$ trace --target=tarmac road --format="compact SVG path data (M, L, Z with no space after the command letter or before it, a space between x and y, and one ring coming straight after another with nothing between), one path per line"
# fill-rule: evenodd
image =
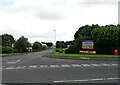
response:
M48 51L37 52L25 54L14 56L6 57L2 58L3 67L2 70L2 79L3 83L118 83L119 78L120 79L118 75L118 60L114 59L115 60L96 60L98 59L93 60L89 59L85 60L78 59L65 59L53 58L49 57L53 51L54 50L46 50Z

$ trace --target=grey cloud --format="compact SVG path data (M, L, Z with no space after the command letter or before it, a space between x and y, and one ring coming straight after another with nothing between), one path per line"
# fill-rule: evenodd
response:
M107 5L105 4L110 5L114 5L118 3L120 1L118 0L82 0L78 2L81 4L79 5L88 6L92 6L104 4Z
M57 20L62 19L62 15L61 14L56 12L57 11L49 11L45 10L47 11L38 11L40 12L36 13L36 17L37 17L44 20Z

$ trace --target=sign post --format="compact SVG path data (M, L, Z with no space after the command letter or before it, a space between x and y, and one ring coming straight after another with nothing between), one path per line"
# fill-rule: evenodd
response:
M96 54L96 51L91 50L94 49L94 44L93 40L82 40L82 49L84 50L80 50L79 53L82 54Z
M82 40L82 49L93 49L94 47L94 45L93 40Z
M114 55L117 56L118 54L118 50L116 50L118 49L114 50Z
M20 48L20 54L22 54L22 48Z

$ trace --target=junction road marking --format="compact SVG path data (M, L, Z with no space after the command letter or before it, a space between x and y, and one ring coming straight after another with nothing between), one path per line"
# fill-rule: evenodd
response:
M87 79L75 80L66 80L54 81L54 83L65 83L78 82L83 82L94 81L98 81L111 80L119 80L120 78L116 77L114 78L110 77L112 78L99 78L91 79Z
M51 68L58 67L60 66L57 65L50 65Z
M73 67L77 68L84 67L106 67L104 66L108 67L113 66L118 66L118 64L107 64L103 63L105 64L101 63L103 64L99 63L101 64L68 64L56 65L58 64L52 65L36 65L22 66L16 66L18 67L14 66L4 66L2 67L3 71L5 69L19 69L32 68L68 68Z
M89 64L92 66L102 66L99 64Z
M49 68L49 66L47 65L41 65L38 67L43 68Z
M20 60L18 60L14 62L7 62L7 64L14 64L20 62Z
M14 69L14 67L8 67L5 69Z
M63 67L71 67L71 66L66 64L64 65L60 65Z
M81 65L79 64L70 64L74 67L81 67Z
M81 64L81 65L86 67L87 66L91 66L88 64Z
M29 68L36 68L38 66L36 65L33 65L29 66Z

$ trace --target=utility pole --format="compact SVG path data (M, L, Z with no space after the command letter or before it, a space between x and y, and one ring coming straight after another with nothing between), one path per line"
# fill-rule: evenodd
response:
M56 50L56 30L54 30L54 47Z

